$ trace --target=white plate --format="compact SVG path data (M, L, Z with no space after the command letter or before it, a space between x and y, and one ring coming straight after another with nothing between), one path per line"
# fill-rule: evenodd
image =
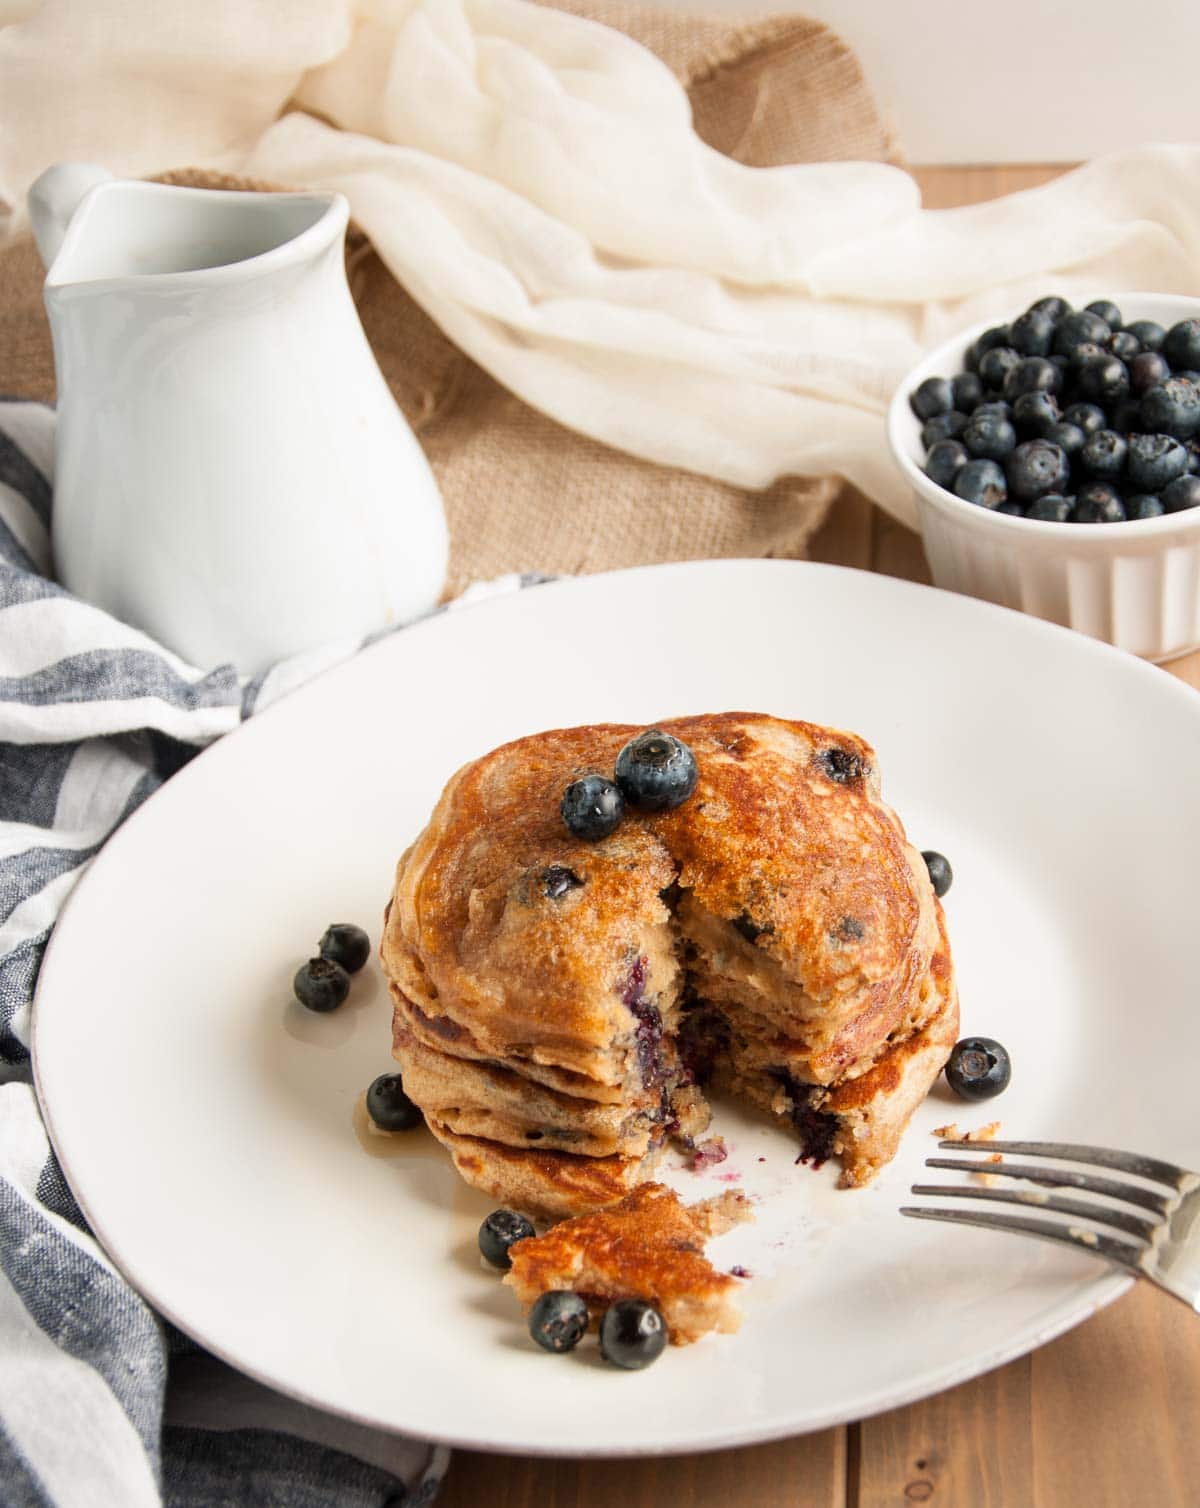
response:
M247 1372L318 1405L382 1426L483 1448L562 1455L692 1451L816 1429L927 1395L1027 1351L1113 1299L1127 1283L1095 1259L1024 1239L903 1220L896 1213L944 1121L974 1126L999 1115L1006 1134L1103 1142L1200 1166L1194 1078L1200 1047L1195 859L1200 847L1200 699L1161 672L1069 632L965 598L857 572L793 563L719 562L646 569L552 585L437 618L389 639L286 699L186 767L115 836L72 896L43 967L36 1009L34 1061L52 1138L89 1221L132 1283L185 1330ZM376 936L394 864L455 767L503 740L549 726L730 708L759 709L859 730L877 746L885 789L918 845L945 851L957 875L946 905L961 985L964 1030L1001 1038L1016 1062L1012 1088L991 1106L965 1107L939 1088L915 1117L897 1161L865 1192L836 1192L833 1172L794 1167L788 1135L720 1109L731 1160L705 1174L673 1174L677 1186L700 1198L734 1171L761 1200L757 1224L720 1237L713 1256L751 1268L740 1334L669 1352L647 1373L621 1373L599 1362L593 1341L560 1359L532 1347L511 1293L479 1265L474 1231L491 1202L462 1185L424 1131L371 1156L356 1135L355 1100L389 1061L389 1011L376 964L364 971L340 1014L315 1018L289 1002L291 974L331 920L359 920Z

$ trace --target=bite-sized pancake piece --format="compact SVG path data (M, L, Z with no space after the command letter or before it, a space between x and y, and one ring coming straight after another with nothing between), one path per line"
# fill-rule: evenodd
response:
M664 1316L672 1345L687 1345L713 1329L727 1334L737 1330L741 1318L733 1299L740 1280L713 1267L703 1252L705 1241L754 1216L744 1195L734 1191L690 1206L684 1206L674 1192L660 1183L647 1183L606 1210L561 1222L543 1236L522 1240L510 1248L511 1271L504 1276L527 1311L542 1293L563 1289L578 1293L587 1303L594 1322L618 1298L642 1298L654 1304Z

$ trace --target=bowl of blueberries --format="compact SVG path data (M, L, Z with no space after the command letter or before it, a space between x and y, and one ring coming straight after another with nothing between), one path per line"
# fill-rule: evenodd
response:
M915 494L923 541L936 585L1005 605L1065 625L1157 662L1200 648L1200 299L1175 295L1129 294L1074 310L1062 297L1042 297L1007 323L975 326L935 349L905 378L892 401L887 422L891 449Z

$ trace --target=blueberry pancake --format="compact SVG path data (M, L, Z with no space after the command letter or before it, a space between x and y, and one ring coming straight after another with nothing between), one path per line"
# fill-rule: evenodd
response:
M381 950L394 1002L394 1048L407 1090L468 1181L518 1209L554 1217L600 1208L648 1178L665 1141L695 1138L707 1125L706 1085L735 1094L795 1128L802 1158L841 1160L843 1185L861 1185L891 1158L911 1113L940 1070L957 1036L957 1001L941 910L924 862L881 797L873 750L854 734L755 714L726 713L678 719L658 725L695 755L695 786L678 805L651 811L630 806L607 835L585 840L566 827L560 809L565 789L586 777L611 777L621 751L643 730L611 724L552 731L507 744L464 767L450 780L426 828L399 862Z

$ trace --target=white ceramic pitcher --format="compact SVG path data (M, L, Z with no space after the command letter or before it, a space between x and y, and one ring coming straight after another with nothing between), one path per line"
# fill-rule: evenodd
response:
M63 164L44 172L28 194L32 225L47 270L45 297L52 328L59 393L52 537L57 576L69 590L133 624L198 667L230 662L249 675L296 651L406 620L433 606L444 581L447 528L436 482L375 361L348 290L342 254L348 204L339 194L224 192L115 180L100 168Z

